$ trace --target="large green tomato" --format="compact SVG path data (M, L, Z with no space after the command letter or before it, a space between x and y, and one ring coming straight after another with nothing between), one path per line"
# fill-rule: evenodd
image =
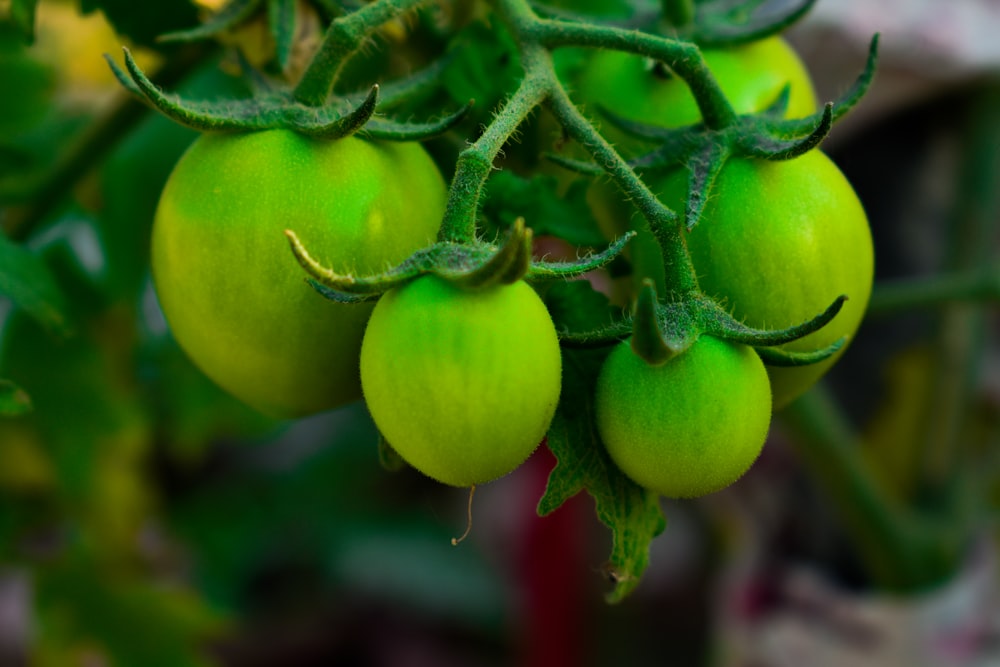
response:
M872 238L865 213L852 187L833 162L817 149L791 161L732 160L722 169L700 222L686 238L702 291L720 301L737 318L753 327L777 329L799 324L819 314L840 295L846 294L849 299L834 320L817 332L782 346L785 350L810 351L825 347L843 336L853 337L864 315L872 286L874 264ZM793 368L769 368L776 410L808 389L831 366L839 355L821 363ZM663 202L675 210L683 210L687 186L685 174L673 173L653 187Z
M379 143L351 137L333 141L316 141L282 129L253 133L206 134L199 138L178 162L162 194L153 229L152 268L159 301L177 341L203 371L225 389L261 411L280 417L295 417L327 409L360 398L359 358L362 335L373 305L340 305L324 298L307 285L282 231L292 229L316 258L336 270L363 273L383 270L434 240L444 211L445 187L441 175L425 151L416 143Z
M737 480L757 458L767 437L771 413L771 398L767 375L758 356L750 348L703 335L688 349L659 366L650 366L633 352L628 340L615 347L601 369L596 388L596 424L604 445L615 464L638 485L669 497L696 497L722 489Z
M525 282L468 292L438 277L425 276L380 298L366 330L361 355L361 378L366 403L379 430L405 461L431 478L450 485L465 486L486 482L507 474L523 462L544 438L553 417L561 389L561 356L554 325L540 297Z

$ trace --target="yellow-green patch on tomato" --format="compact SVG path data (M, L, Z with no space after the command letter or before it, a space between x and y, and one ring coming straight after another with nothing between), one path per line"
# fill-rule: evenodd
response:
M601 369L596 390L596 422L601 439L615 464L638 485L669 497L698 497L727 487L739 478L757 458L767 437L771 413L771 395L764 366L751 348L703 335L688 349L659 366L651 366L635 354L627 340L614 348Z
M872 239L865 212L852 187L834 163L817 149L790 161L736 160L727 163L718 177L700 222L686 238L702 291L724 304L735 317L755 328L782 329L814 318L843 293L849 299L834 320L817 332L781 347L790 351L812 351L828 346L843 336L853 337L863 318L872 287L874 264ZM840 354L822 363L792 368L769 368L776 410L787 404L815 383L832 365ZM685 174L673 174L653 187L664 203L676 210L683 210L687 183Z
M561 389L561 356L554 325L541 299L525 282L468 292L436 276L426 276L384 295L377 304L366 331L361 354L361 376L365 400L379 430L405 461L431 478L457 487L487 482L507 474L523 462L544 438L553 417Z
M444 209L445 187L441 175L422 147L415 143L380 143L352 137L321 142L282 129L262 132L205 134L179 160L162 194L153 230L152 253L153 275L160 303L175 337L194 362L219 385L257 409L276 416L295 417L327 409L360 398L359 359L361 340L372 306L338 304L321 297L304 281L305 274L292 255L283 230L293 230L317 260L337 271L378 272L434 241Z

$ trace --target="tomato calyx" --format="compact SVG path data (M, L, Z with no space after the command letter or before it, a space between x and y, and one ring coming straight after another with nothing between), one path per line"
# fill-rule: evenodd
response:
M805 118L786 120L783 116L789 97L789 89L783 89L768 108L761 113L736 116L732 124L721 128L711 128L703 124L677 128L668 128L632 121L602 109L602 114L616 127L630 135L657 144L652 150L629 161L629 166L643 173L677 168L681 164L688 172L688 198L684 213L687 229L693 229L700 219L714 183L725 164L732 158L750 158L780 161L794 159L817 147L829 133L834 123L858 104L873 80L877 60L879 36L875 35L872 40L865 67L851 88L836 102L827 103L819 112ZM549 153L546 158L570 170L587 175L599 175L605 172L599 164Z
M423 122L400 121L386 117L373 118L380 96L380 88L377 84L362 92L340 95L333 93L334 85L345 63L381 25L415 8L421 0L402 0L392 3L375 3L334 19L330 24L319 48L311 58L300 80L294 85L268 81L244 61L243 66L255 94L249 99L228 99L220 101L189 100L162 92L139 68L128 49L124 49L125 70L106 56L113 73L121 85L173 121L199 131L260 131L272 129L288 129L316 139L336 139L352 135L362 129L372 138L401 141L422 140L445 132L461 121L472 107L471 101L444 117ZM431 85L437 85L445 65L436 63L409 77L388 85L393 87L380 110L414 98ZM255 11L260 1L238 0L219 14L219 24L239 23ZM186 41L212 35L219 25L201 29L167 36L168 40Z
M377 139L404 141L425 139L446 132L460 122L472 107L472 102L439 119L420 123L404 122L373 116L380 99L380 85L373 85L364 95L334 96L323 106L313 107L298 102L290 91L279 89L259 90L251 100L228 100L217 102L183 99L175 95L169 95L158 88L137 65L128 49L123 48L127 74L112 59L108 61L116 77L123 86L175 122L199 131L260 131L280 128L293 130L303 135L319 139L336 139L349 136L363 129L367 135ZM394 105L414 95L420 88L414 84L397 86L402 93L390 100Z
M311 256L294 231L286 230L292 252L297 260L310 276L306 281L326 298L343 303L353 303L374 300L387 291L403 286L426 274L433 274L465 289L481 289L502 284L512 284L522 279L537 281L573 278L606 265L620 255L628 241L635 236L634 232L626 233L601 252L570 262L556 262L536 261L532 259L532 230L525 226L523 218L518 218L511 227L503 243L498 246L479 241L469 243L439 242L418 251L398 265L381 273L365 276L338 272L323 266Z
M653 280L647 278L639 291L631 318L618 321L599 330L581 333L559 332L560 340L566 347L600 347L631 337L631 345L635 353L652 366L662 365L691 346L703 333L727 341L753 347L767 364L783 366L807 365L824 361L841 349L846 342L844 336L825 348L807 352L792 352L775 347L804 337L822 328L838 314L848 297L840 296L821 313L805 322L779 330L756 329L738 321L714 300L701 294L694 294L675 299L658 300Z

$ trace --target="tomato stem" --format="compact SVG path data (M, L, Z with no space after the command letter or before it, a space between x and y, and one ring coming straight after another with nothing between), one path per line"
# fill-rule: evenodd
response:
M706 127L713 130L724 129L736 124L738 116L709 69L699 48L693 43L670 39L637 31L605 26L538 19L532 27L532 32L540 43L550 49L568 46L577 46L613 49L648 57L663 62L688 85L699 108ZM507 0L511 2L521 2L524 0Z
M427 0L378 0L334 20L329 27L319 50L313 58L293 93L295 100L307 106L318 107L325 103L347 59L357 51L377 28L392 19L415 8Z

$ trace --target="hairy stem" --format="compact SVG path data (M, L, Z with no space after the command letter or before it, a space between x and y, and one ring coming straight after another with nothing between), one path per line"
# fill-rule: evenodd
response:
M321 106L327 99L345 63L365 42L375 30L386 22L415 8L428 0L377 0L351 13L334 20L328 29L320 49L313 58L293 93L297 101L308 106Z
M729 127L737 121L737 114L708 68L699 48L691 43L673 40L632 30L551 20L537 20L531 27L534 38L548 48L575 46L615 49L651 58L662 62L687 83L697 103L706 127L717 130Z

